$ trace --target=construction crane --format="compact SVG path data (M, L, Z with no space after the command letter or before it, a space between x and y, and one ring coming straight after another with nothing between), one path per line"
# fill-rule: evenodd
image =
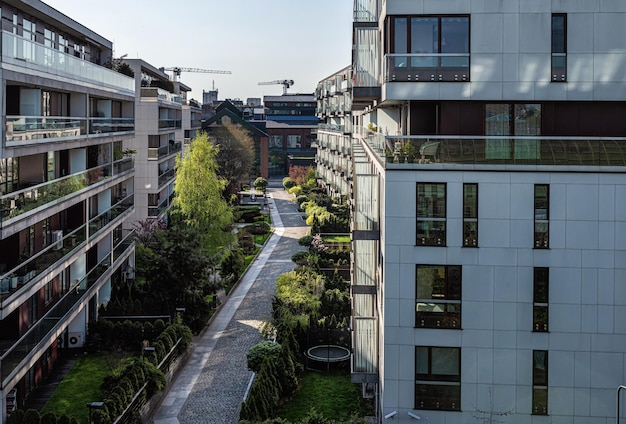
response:
M281 84L283 87L283 95L287 94L287 89L294 85L294 81L285 79L286 80L278 80L266 82L259 82L258 85L270 85Z
M168 68L160 68L162 72L168 71L173 73L173 80L175 81L181 74L181 72L191 72L202 73L225 74L231 74L231 71L217 70L210 70L197 68L177 67L172 67Z

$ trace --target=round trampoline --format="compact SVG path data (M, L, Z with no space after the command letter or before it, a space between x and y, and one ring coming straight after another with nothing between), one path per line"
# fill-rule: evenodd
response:
M307 358L315 361L328 363L335 362L339 362L344 361L349 359L350 355L350 350L344 347L339 346L335 345L318 345L308 349L305 354Z

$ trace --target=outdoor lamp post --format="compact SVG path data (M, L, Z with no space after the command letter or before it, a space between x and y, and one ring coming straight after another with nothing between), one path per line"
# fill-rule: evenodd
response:
M92 413L92 409L102 409L104 402L100 401L94 401L86 404L89 412L88 413L88 424L92 424L92 419L91 415Z

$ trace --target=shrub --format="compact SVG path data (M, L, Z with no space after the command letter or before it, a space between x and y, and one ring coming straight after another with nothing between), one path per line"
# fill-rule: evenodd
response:
M221 263L221 267L220 276L223 278L227 278L230 274L234 275L236 280L238 278L244 269L245 265L245 258L240 248L235 250L227 250Z
M52 412L47 412L40 417L40 424L57 424L58 420L57 421L57 416Z
M40 416L39 412L35 409L28 409L25 413L23 419L23 423L26 424L39 424L40 420Z
M281 345L278 343L270 341L263 341L249 349L246 355L248 368L254 372L259 372L265 358L270 358L275 364L278 360L281 352Z
M302 250L303 251L298 251L294 253L291 257L291 259L294 263L299 264L307 259L309 255L309 252Z
M266 222L260 222L253 225L246 226L244 229L251 234L256 235L260 235L269 233L271 228L269 224Z
M296 203L300 205L303 203L308 201L309 199L307 195L302 194L296 197Z
M302 237L298 240L298 244L301 246L308 247L310 246L313 239L313 236L309 235Z
M289 177L285 177L282 181L283 187L287 190L288 190L296 185L296 182Z

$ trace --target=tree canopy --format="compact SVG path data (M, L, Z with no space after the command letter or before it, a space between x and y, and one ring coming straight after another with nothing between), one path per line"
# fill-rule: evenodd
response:
M232 210L223 196L227 181L218 176L218 167L217 156L219 152L219 147L210 142L206 133L200 133L192 142L188 151L183 157L178 159L176 165L176 179L174 204L175 208L173 212L179 214L183 222L198 231L199 235L207 240L209 250L214 251L232 242L231 228L233 220Z
M212 128L210 138L215 144L219 146L219 151L216 158L219 166L217 173L222 178L228 181L225 190L227 196L234 194L238 192L242 184L248 184L255 171L255 154L253 140L248 131L240 125L228 123L218 127Z

